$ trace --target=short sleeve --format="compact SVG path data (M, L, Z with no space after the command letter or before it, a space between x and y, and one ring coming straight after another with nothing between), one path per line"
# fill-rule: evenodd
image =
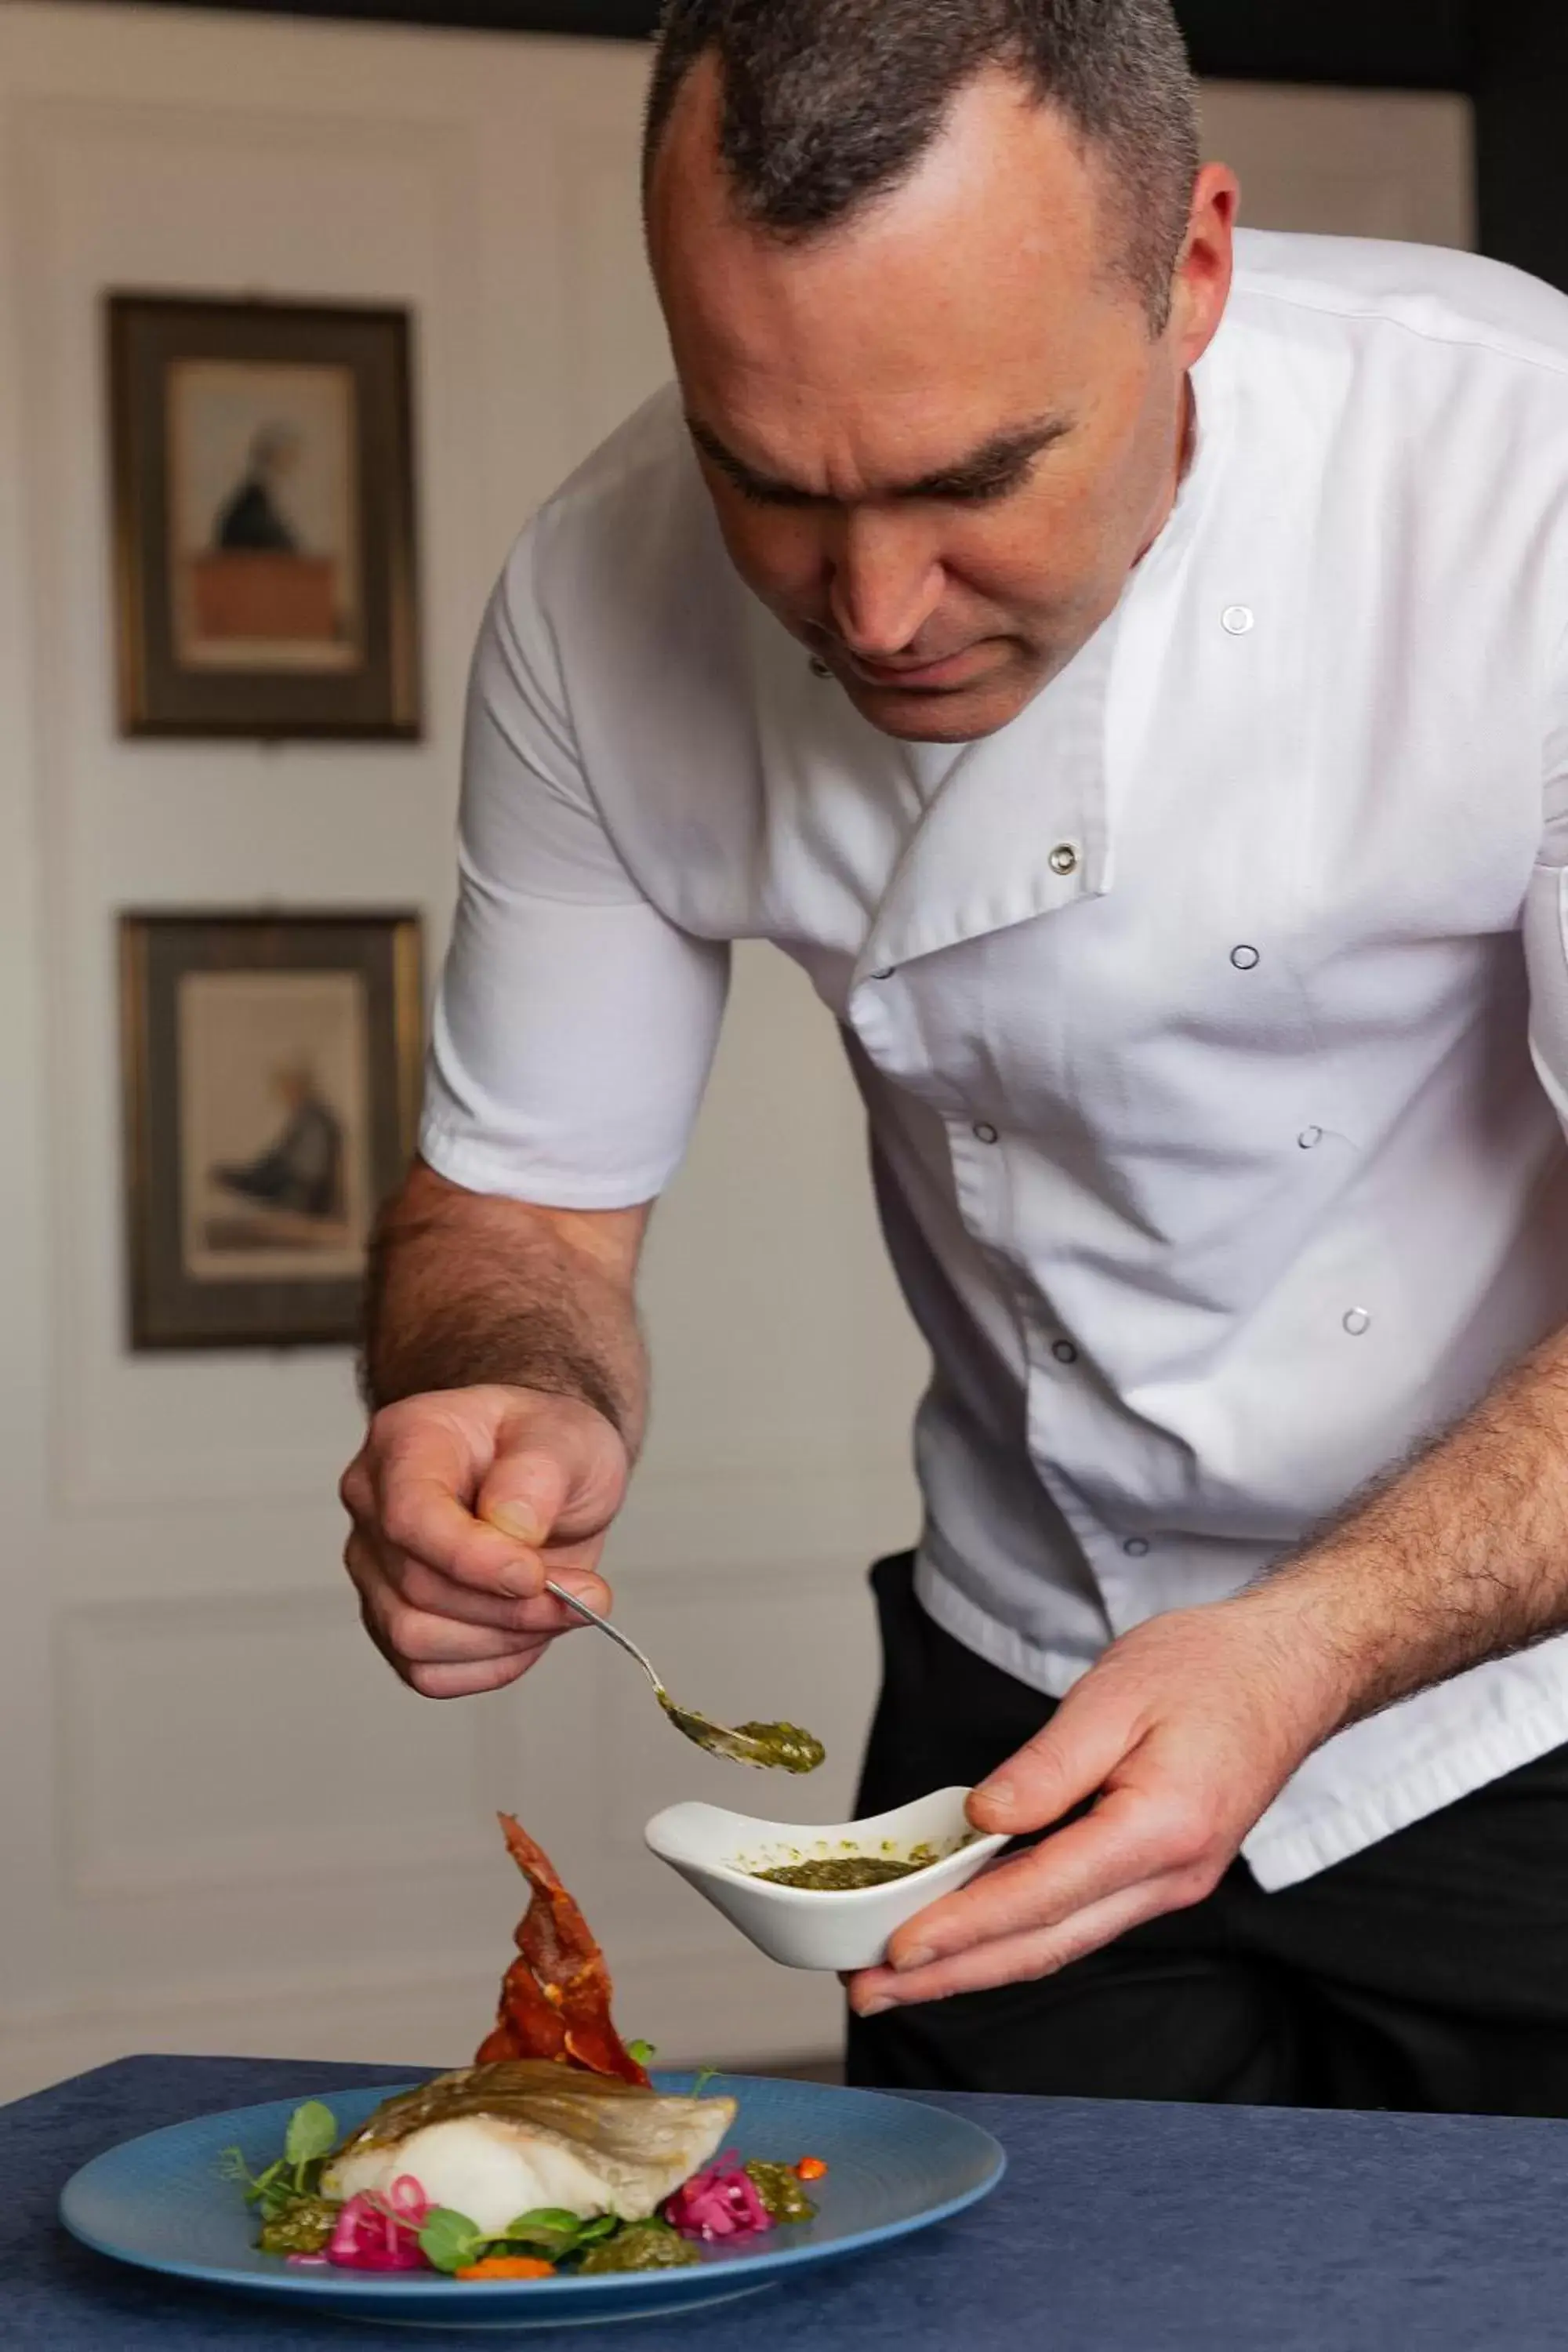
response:
M465 1189L566 1208L605 1209L642 1204L660 1193L682 1157L713 1056L728 982L728 947L681 932L644 895L606 834L579 754L537 581L532 537L525 533L491 599L475 653L467 707L458 851L459 892L453 935L436 1003L419 1149L432 1168Z
M1565 638L1556 667L1544 767L1542 837L1526 902L1524 933L1531 1000L1531 1049L1537 1073L1563 1123L1568 1129L1568 642Z

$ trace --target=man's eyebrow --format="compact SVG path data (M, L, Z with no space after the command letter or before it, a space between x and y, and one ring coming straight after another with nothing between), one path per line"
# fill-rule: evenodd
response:
M889 499L960 499L1006 488L1036 455L1068 433L1071 425L1060 416L1043 416L1004 428L952 464L912 480L881 486L868 495ZM734 454L709 426L689 414L687 423L694 443L728 478L753 497L794 503L826 502L822 492L754 468Z

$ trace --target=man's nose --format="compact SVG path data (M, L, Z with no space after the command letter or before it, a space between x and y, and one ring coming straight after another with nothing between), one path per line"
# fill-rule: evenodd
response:
M892 658L911 646L941 602L943 585L942 569L932 546L928 526L917 515L858 509L844 515L830 555L829 611L834 630L850 651L870 660Z

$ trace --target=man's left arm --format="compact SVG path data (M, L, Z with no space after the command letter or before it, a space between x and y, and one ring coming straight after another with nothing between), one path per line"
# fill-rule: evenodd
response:
M1118 1640L1064 1698L1047 1727L975 1791L969 1811L976 1827L1016 1836L1041 1830L1092 1800L1091 1811L909 1922L892 1940L889 1965L851 1979L851 2001L861 2013L1051 1973L1150 1917L1199 1901L1215 1886L1246 1836L1302 1760L1334 1733L1426 1686L1568 1627L1568 1328L1520 1361L1459 1424L1263 1580L1230 1600L1154 1617ZM1524 916L1532 1055L1543 1087L1568 1126L1568 719L1548 744L1544 836Z

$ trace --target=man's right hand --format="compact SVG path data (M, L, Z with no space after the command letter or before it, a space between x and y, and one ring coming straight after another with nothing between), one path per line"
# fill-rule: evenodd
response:
M607 1609L611 1596L595 1571L606 1530L624 1497L630 1465L626 1446L611 1422L574 1397L493 1384L407 1397L378 1412L339 1490L353 1523L343 1558L361 1597L363 1623L384 1655L410 1686L430 1698L462 1696L502 1687L524 1674L555 1636L583 1622L542 1591L546 1576L559 1580L597 1611Z

